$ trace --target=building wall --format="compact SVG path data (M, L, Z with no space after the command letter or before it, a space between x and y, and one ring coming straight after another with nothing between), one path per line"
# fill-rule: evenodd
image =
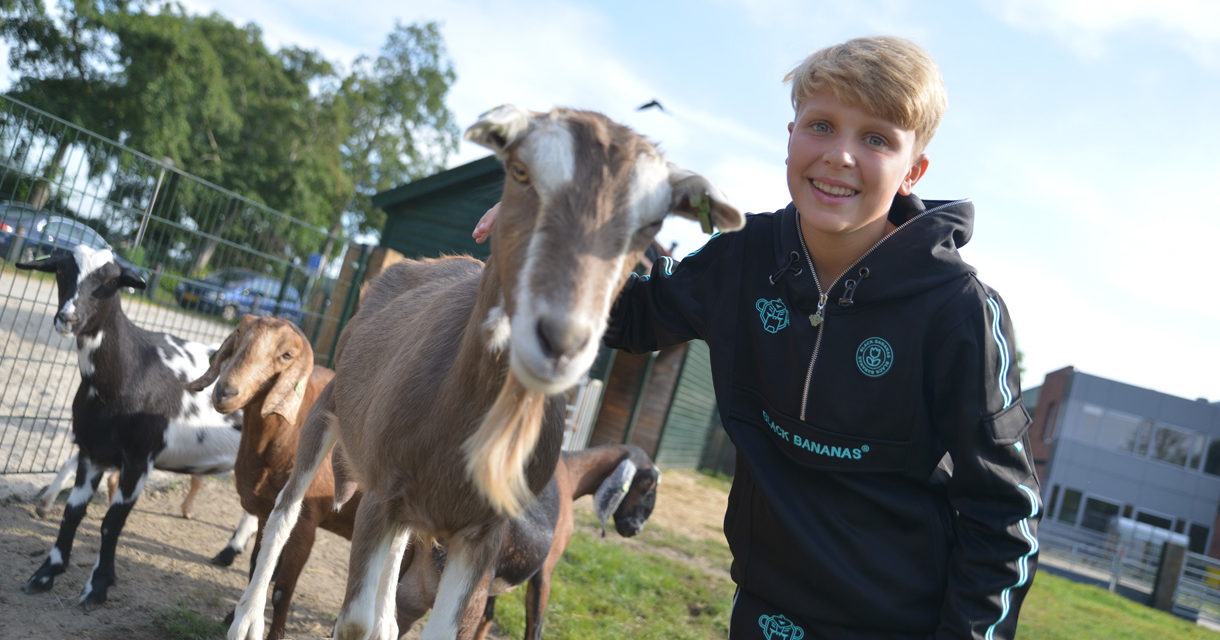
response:
M1192 549L1203 553L1216 539L1217 506L1220 502L1220 407L1201 400L1190 400L1066 369L1049 374L1040 395L1030 439L1036 458L1044 453L1048 460L1040 469L1047 518L1076 527L1103 530L1111 515L1123 515L1192 536Z

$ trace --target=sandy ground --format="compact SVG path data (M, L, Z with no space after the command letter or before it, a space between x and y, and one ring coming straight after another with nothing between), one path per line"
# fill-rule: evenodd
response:
M119 543L116 564L118 583L110 589L107 605L85 614L75 602L95 560L105 504L96 497L78 531L69 569L47 594L27 595L20 588L44 559L57 533L62 506L46 519L36 517L31 499L39 484L49 482L49 476L0 476L0 640L59 639L100 640L138 640L164 637L154 621L157 614L181 607L220 621L244 590L250 555L244 554L229 568L214 567L207 561L224 546L240 514L232 482L225 478L208 478L199 496L194 520L182 519L178 507L185 494L185 478L165 475L143 494L130 516ZM345 581L348 541L322 530L296 591L287 629L290 638L327 638L341 601ZM649 524L692 538L723 540L721 530L726 494L699 484L693 471L666 471L658 495L658 503ZM604 538L607 544L637 544L612 534ZM590 509L590 498L581 498L577 508ZM405 638L417 638L420 624ZM720 573L728 568L707 568Z

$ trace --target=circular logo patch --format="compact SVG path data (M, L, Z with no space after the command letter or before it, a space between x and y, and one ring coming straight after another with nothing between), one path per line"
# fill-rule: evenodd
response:
M856 353L856 362L859 369L864 375L871 377L880 377L889 371L893 363L893 350L886 340L878 337L871 337L864 340L859 346Z

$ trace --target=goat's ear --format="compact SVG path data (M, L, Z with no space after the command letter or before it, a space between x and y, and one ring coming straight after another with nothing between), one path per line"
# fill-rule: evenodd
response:
M142 277L135 271L127 267L122 267L119 279L120 286L129 287L142 290L146 288L146 284Z
M700 222L705 233L712 233L714 227L726 232L740 230L744 225L744 215L726 201L721 193L711 182L701 175L670 164L669 182L671 189L671 211L677 214Z
M239 336L238 330L234 330L227 337L215 353L211 355L209 366L203 375L195 380L184 384L183 389L195 393L200 392L217 380L222 363L232 355Z
M594 494L594 504L595 512L602 526L602 537L606 535L606 522L611 517L628 493L637 470L636 464L628 457L623 460L603 481Z
M498 154L501 153L524 133L529 125L530 113L514 105L501 105L482 114L477 122L468 128L463 135L465 139L490 149Z
M18 262L14 264L18 269L29 270L33 270L51 273L56 273L60 265L66 260L73 259L67 253L56 252L50 255L42 257L28 262Z
M298 347L299 354L289 367L279 373L275 383L266 395L261 414L264 419L273 413L281 416L288 425L295 425L297 417L313 367L313 358L312 349ZM299 336L303 343L303 336Z

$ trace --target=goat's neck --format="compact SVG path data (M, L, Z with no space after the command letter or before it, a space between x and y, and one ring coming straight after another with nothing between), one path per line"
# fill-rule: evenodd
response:
M628 453L627 447L619 446L606 446L575 452L565 452L563 458L569 474L573 482L573 499L594 493L605 479L617 466Z
M263 418L262 413L269 387L253 397L242 409L243 424L239 449L239 457L243 454L252 454L255 459L277 462L276 467L285 469L290 468L294 461L299 439L299 431L286 424L281 416L273 413Z
M475 302L465 326L458 350L458 357L450 371L450 379L463 385L475 385L481 388L499 389L507 373L509 360L507 350L492 350L489 345L484 324L493 310L503 304L500 283L494 261L489 261L482 272Z
M118 388L125 383L126 372L135 370L141 360L138 350L146 341L145 332L131 322L122 311L117 301L100 309L102 321L76 335L79 365L83 376L89 378L92 385L102 392Z

